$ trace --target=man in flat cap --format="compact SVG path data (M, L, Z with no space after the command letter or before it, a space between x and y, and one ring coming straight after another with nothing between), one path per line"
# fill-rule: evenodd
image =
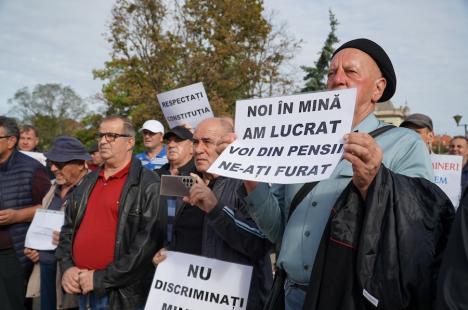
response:
M412 130L418 133L422 139L426 144L430 154L432 151L432 144L434 140L433 123L431 118L426 115L418 113L408 115L405 119L400 125L400 127L407 128Z
M327 89L357 88L357 93L352 132L346 135L343 158L329 179L318 182L315 186L289 185L274 185L245 181L245 199L252 217L271 241L281 245L277 266L286 279L284 286L285 309L318 309L322 310L364 309L375 307L382 309L430 309L438 258L441 253L453 212L453 206L443 193L432 183L433 173L426 146L416 133L402 128L393 128L383 132L385 125L373 115L376 102L389 100L396 90L396 77L390 58L379 45L369 39L357 39L345 43L334 52L329 68ZM270 309L282 309L276 295L270 295ZM297 207L287 221L289 211L293 201Z

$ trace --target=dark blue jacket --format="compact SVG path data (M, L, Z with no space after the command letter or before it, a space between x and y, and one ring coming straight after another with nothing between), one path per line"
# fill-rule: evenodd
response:
M36 160L16 150L14 150L5 164L0 170L0 209L22 209L30 207L33 205L32 191L33 187L32 183L34 175L38 169L45 169L43 165ZM27 231L31 223L17 223L9 225L8 229L10 234L15 251L27 275L32 267L32 262L24 256L24 243Z

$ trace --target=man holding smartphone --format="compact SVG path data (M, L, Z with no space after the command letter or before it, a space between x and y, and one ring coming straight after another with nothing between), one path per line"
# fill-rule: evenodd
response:
M193 136L192 132L184 126L177 126L165 133L163 138L167 147L167 155L168 163L155 171L161 176L164 175L172 175L187 176L196 171L193 159L193 144L192 140ZM165 242L167 246L172 240L172 232L173 220L176 213L176 210L180 208L183 202L182 199L172 196L161 196L160 201L160 207L167 211L167 234Z
M190 174L197 182L191 187L189 196L184 197L184 204L177 210L173 224L173 238L169 249L186 253L208 257L236 263L245 264L253 266L253 271L247 306L247 310L262 309L272 282L271 262L268 254L271 248L271 244L259 230L239 198L237 192L244 181L211 174L207 171L211 165L218 157L217 146L223 137L233 132L232 122L224 118L208 118L199 123L193 136L193 147L195 167L200 176L196 174ZM154 258L155 263L160 263L164 258L164 252L159 251Z

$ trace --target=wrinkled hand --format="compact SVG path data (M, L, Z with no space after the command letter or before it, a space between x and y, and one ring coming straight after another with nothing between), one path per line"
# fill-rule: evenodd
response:
M92 291L93 291L94 287L93 284L93 280L94 270L82 270L79 274L79 283L81 287L83 295L84 294L86 294Z
M205 212L208 213L217 205L218 201L216 197L209 187L205 183L198 175L191 173L191 176L196 178L196 183L191 187L190 191L190 195L183 198L184 202L188 203L191 205L198 207Z
M167 255L167 250L164 248L162 248L154 255L153 260L153 264L156 265L160 264L160 263L166 259Z
M221 154L228 145L234 142L237 138L236 134L231 132L225 135L218 140L216 144L216 152L219 154Z
M383 153L381 148L369 134L365 133L356 133L358 132L345 135L345 141L343 158L351 162L353 171L353 177L352 179L353 183L361 193L362 198L366 198L368 189L378 172L380 168L383 156Z
M72 267L68 269L67 269L64 274L63 273L61 284L62 282L62 286L67 293L72 294L78 294L82 292L80 284L80 280L79 276L82 271L78 268L76 267Z
M59 244L60 232L58 231L53 231L52 242L53 245L57 245Z
M0 210L0 225L8 225L13 224L17 222L17 212L19 211L12 209L6 209L4 210Z
M24 255L28 258L34 263L35 263L39 261L39 252L36 250L28 248L25 248L24 251Z

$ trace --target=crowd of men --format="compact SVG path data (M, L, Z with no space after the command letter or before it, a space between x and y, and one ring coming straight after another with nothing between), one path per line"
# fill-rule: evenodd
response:
M468 139L457 135L450 143L449 153L463 157L462 188L464 193L457 214L447 196L433 183L433 173L430 157L434 135L432 120L424 114L409 115L399 128L389 127L374 116L375 103L391 99L396 89L396 76L390 58L379 45L367 39L357 39L345 43L334 52L330 65L327 83L327 89L358 88L352 132L346 135L343 157L329 179L312 183L286 185L261 183L235 179L209 173L208 169L227 145L235 139L232 119L216 117L203 120L193 129L186 126L177 126L167 131L159 120L148 120L137 130L125 116L106 116L100 123L94 145L88 150L76 137L58 136L50 149L43 153L48 162L46 167L26 154L38 151L39 134L33 126L18 127L14 119L0 115L0 308L8 310L32 309L30 297L40 296L40 309L144 309L155 268L159 264L164 264L167 249L252 266L253 270L246 309L288 309L341 310L368 309L468 309L468 189ZM57 250L38 250L24 246L29 225L37 208L65 211L64 226L52 236ZM190 176L196 181L186 197L160 196L160 177L173 175ZM145 152L133 155L137 133L142 135ZM272 273L271 252L277 257Z

